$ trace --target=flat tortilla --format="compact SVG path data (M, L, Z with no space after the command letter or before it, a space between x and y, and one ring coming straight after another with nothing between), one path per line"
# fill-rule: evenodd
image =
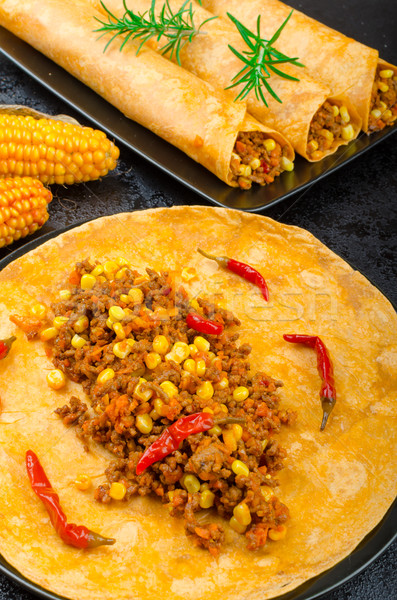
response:
M287 592L346 557L383 516L397 493L396 471L397 317L392 305L368 281L306 231L259 216L226 209L182 206L103 217L59 236L10 264L0 274L0 339L16 334L18 338L8 357L0 362L1 397L0 432L0 512L2 519L0 550L5 559L31 580L63 596L77 600L109 599L148 600L158 596L174 600L208 598L259 600ZM48 304L56 298L75 262L88 256L100 259L124 256L138 269L174 270L177 276L185 266L194 267L199 276L184 286L191 295L207 293L216 296L242 320L240 341L252 344L251 366L285 382L280 392L283 407L299 411L297 425L286 428L279 438L288 451L285 470L280 471L278 496L290 508L287 537L253 553L246 549L246 539L225 526L228 540L218 560L194 546L184 534L182 521L169 516L167 508L152 497L104 506L95 502L91 492L78 492L72 482L83 471L99 482L110 455L101 446L86 454L80 441L54 414L54 409L66 403L72 393L84 399L80 386L71 382L57 393L48 387L44 377L52 366L40 341L29 342L8 320L10 312L27 313L30 306L38 301ZM37 452L70 520L118 540L115 545L83 552L64 545L56 535L41 504L29 486L23 459L28 447ZM321 410L316 359L310 349L283 342L282 333L316 333L325 341L333 357L338 400L325 431L320 433ZM197 246L218 254L226 254L255 266L267 279L271 300L265 304L257 288L196 253Z

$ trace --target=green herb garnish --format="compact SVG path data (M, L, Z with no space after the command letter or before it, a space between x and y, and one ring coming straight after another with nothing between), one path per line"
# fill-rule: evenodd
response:
M207 22L218 17L211 17L202 22L199 27L195 26L193 19L194 12L191 0L185 0L177 12L173 12L169 4L169 0L165 1L158 15L155 14L155 8L156 0L152 0L150 9L142 13L135 13L127 8L126 0L122 0L125 11L124 16L120 19L113 15L101 0L102 5L108 16L108 21L104 22L96 17L95 18L102 26L95 32L114 33L106 45L104 51L118 36L126 34L120 47L121 51L130 38L142 40L136 54L140 52L143 45L150 39L155 38L158 42L163 35L168 41L158 50L163 54L170 53L171 60L175 53L177 62L180 66L180 52L186 43L192 41L193 37L199 34L201 29Z
M291 12L270 40L267 40L261 37L260 26L260 16L258 16L257 23L257 33L251 31L229 13L226 14L235 25L249 49L240 53L236 49L229 45L230 50L245 64L244 68L232 79L232 83L226 90L241 84L245 85L234 100L244 99L252 89L255 89L256 98L263 101L266 106L268 106L263 89L264 87L274 99L281 103L282 101L273 90L268 81L271 76L272 72L286 79L299 81L299 79L283 72L275 66L284 63L290 63L299 67L304 67L304 65L298 62L298 58L291 58L283 54L273 47L272 45L278 38L291 16L293 11Z

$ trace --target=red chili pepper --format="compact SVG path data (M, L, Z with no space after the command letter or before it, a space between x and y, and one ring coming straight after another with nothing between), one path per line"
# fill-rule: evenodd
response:
M271 168L269 164L266 161L262 160L261 163L261 167L263 168L263 172L266 174L270 172Z
M116 540L111 538L105 538L98 534L91 531L86 526L78 526L74 524L68 524L66 516L61 507L59 497L53 489L37 456L33 451L29 450L26 453L26 466L29 479L33 490L43 503L49 515L51 522L59 536L67 544L79 548L90 548L102 545L110 545L114 544Z
M8 354L14 341L16 340L16 336L11 336L10 338L2 340L0 340L0 360L6 357Z
M255 269L249 265L224 256L216 256L209 254L198 247L197 251L207 258L216 261L221 266L233 272L259 287L265 300L269 301L269 291L265 280L261 274Z
M315 349L317 354L317 365L318 371L323 383L320 392L320 396L323 412L323 417L320 429L322 432L326 425L329 416L336 402L336 390L334 380L333 365L328 350L323 342L318 336L314 336L298 334L285 334L283 337L286 341L294 343L301 343Z
M201 333L207 334L218 335L222 334L223 330L223 324L209 320L195 313L189 313L186 318L186 322L189 327Z
M206 412L201 412L182 417L166 428L156 441L147 448L138 462L136 470L137 476L142 473L152 464L164 458L168 455L177 450L179 446L188 436L206 431L212 428L216 424L220 423L224 424L229 423L242 423L246 421L242 418L236 417L226 417L215 420L214 415Z

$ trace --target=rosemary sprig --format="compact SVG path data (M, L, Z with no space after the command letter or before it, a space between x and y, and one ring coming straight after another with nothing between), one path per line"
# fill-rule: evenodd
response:
M120 46L120 52L129 39L142 39L136 53L138 55L142 47L147 41L154 37L158 42L162 36L168 41L158 50L163 54L170 53L171 60L175 54L177 62L180 66L180 52L183 47L201 32L201 28L209 21L218 17L214 16L209 18L196 27L193 20L194 12L191 0L185 0L177 12L173 12L168 0L165 1L158 15L155 14L155 8L156 0L152 0L150 9L141 14L128 9L125 0L123 2L125 13L121 19L112 14L101 0L101 4L108 15L108 21L102 21L96 17L95 18L102 26L94 31L105 34L110 32L114 34L107 43L103 51L119 36L126 34Z
M285 55L273 47L274 42L278 39L281 33L291 16L293 11L291 12L269 41L261 37L260 28L260 17L258 15L256 33L252 32L233 16L229 13L226 14L235 25L249 49L241 53L230 45L229 48L245 65L232 80L233 83L227 89L232 88L244 83L244 86L234 100L244 99L252 89L254 89L256 98L263 101L266 106L268 106L264 93L264 87L274 99L281 103L282 101L269 84L268 80L271 76L272 72L286 79L297 81L300 80L282 71L276 66L285 63L290 63L299 67L304 67L304 65L298 62L298 57L292 58Z

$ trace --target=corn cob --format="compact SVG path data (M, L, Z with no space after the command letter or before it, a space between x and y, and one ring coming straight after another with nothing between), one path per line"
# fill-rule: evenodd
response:
M97 179L116 167L119 150L101 131L56 120L43 118L37 119L33 117L7 114L0 114L0 178L18 176L29 176L37 178L45 184L70 184Z
M39 181L30 177L16 177L0 180L0 248L28 235L34 232L38 229L43 226L48 219L47 205L52 199L52 193Z

